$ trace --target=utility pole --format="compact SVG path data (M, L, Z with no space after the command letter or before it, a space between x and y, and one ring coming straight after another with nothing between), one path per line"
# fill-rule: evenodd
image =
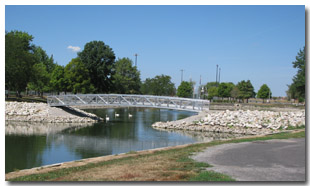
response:
M219 84L220 82L220 76L221 68L219 68Z
M218 63L216 66L216 86L218 82Z
M185 70L181 69L180 72L181 70L181 84L183 81L183 71Z
M200 90L202 86L201 85L201 76L200 74L200 79L198 91L197 90L199 97L198 97L200 100L201 96L201 90Z
M137 68L137 58L138 54L136 52L135 57L135 65Z

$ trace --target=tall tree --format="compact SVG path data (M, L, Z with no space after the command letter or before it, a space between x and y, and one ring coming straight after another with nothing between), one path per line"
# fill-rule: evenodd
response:
M208 88L207 91L208 94L207 99L212 100L213 98L218 96L218 87L214 86L212 86Z
M56 65L54 62L53 56L52 54L50 58L46 53L46 51L42 49L43 48L39 46L35 46L34 49L34 54L37 59L37 61L43 63L45 65L46 69L46 70L48 73L52 73L52 72Z
M43 96L43 92L49 91L51 87L50 86L49 81L50 83L50 74L47 72L46 67L43 63L37 63L32 67L34 68L33 73L32 79L31 80L28 84L27 86L29 89L30 90L34 90L38 92L40 96Z
M132 61L128 58L121 58L123 59L118 59L115 64L115 73L113 76L113 83L115 88L115 92L117 93L126 94L136 94L140 93L140 88L141 82L140 77L140 73L135 66L132 65Z
M5 87L8 89L17 91L18 96L20 96L20 92L25 89L30 79L33 75L33 67L37 60L33 53L34 45L32 44L33 36L25 32L17 31L13 31L9 32L6 32L5 37Z
M266 99L272 96L272 94L269 87L265 84L263 84L260 88L258 92L257 91L257 96L258 98L262 98L263 99L263 103L264 103L264 99Z
M218 88L218 96L220 97L224 97L226 98L231 97L231 92L233 89L235 85L233 83L229 82L230 83L223 82L221 83L220 84Z
M237 86L234 86L230 93L232 98L236 99L240 97L240 92Z
M59 95L59 92L64 91L65 93L69 90L67 90L68 85L68 81L66 78L65 80L64 67L60 65L55 65L55 67L52 73L51 72L51 77L50 81L53 91L56 91Z
M191 82L183 81L182 81L177 90L177 96L180 97L191 98L193 94L193 84Z
M289 87L289 91L290 97L301 100L299 101L304 101L305 97L305 47L301 50L299 51L295 61L293 63L292 61L293 67L298 69L297 73L293 78L293 82Z
M240 95L239 93L241 99L246 99L248 104L248 99L254 97L255 97L254 87L253 86L250 81L250 80L245 81L243 80L240 82L238 82L237 87L239 89L240 93Z
M94 91L94 86L91 84L89 71L85 68L84 64L81 62L80 58L73 58L70 63L67 64L64 70L65 74L65 78L68 83L68 90L71 91L76 94L77 93L89 93Z
M218 96L218 82L208 82L205 86L205 88L207 92L207 99L212 100L213 98Z
M175 87L173 83L171 81L171 77L166 75L158 75L153 78L147 78L143 84L142 82L141 90L142 94L148 95L173 96L175 95Z
M108 93L113 91L113 87L112 78L115 72L114 68L115 60L115 55L112 49L102 41L91 41L84 46L84 50L83 51L78 53L78 55L81 60L87 69L88 69L91 82L95 87L97 93Z

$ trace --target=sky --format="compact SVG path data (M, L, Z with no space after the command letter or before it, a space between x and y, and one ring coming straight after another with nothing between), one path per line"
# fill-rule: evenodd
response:
M256 93L263 84L267 84L271 89L273 96L286 96L287 85L292 84L292 79L297 71L292 64L297 54L305 45L305 5L277 5L255 6L223 5L217 6L209 5L139 6L132 5L128 6L123 5L111 6L105 5L63 6L47 5L43 6L23 5L5 5L5 31L15 30L24 31L34 36L33 44L40 46L46 51L48 55L52 55L57 63L64 66L77 56L77 52L83 50L85 44L93 40L102 41L112 48L117 58L127 57L135 61L134 54L138 53L137 66L141 73L141 80L163 74L171 76L172 80L176 87L181 83L181 69L183 69L183 80L188 81L192 79L198 87L201 78L202 85L216 80L216 64L221 68L220 81L237 83L243 80L250 80Z

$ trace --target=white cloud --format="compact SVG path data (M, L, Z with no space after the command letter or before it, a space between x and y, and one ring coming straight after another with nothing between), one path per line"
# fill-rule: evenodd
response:
M77 52L81 50L81 48L77 46L70 46L72 45L68 46L67 48L72 50L73 52Z

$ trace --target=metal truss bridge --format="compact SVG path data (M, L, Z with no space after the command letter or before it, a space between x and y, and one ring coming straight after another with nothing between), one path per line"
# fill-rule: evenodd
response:
M47 102L49 106L109 106L132 107L147 107L158 108L179 110L194 111L194 112L207 111L209 110L210 104L209 100L194 99L174 97L157 96L145 95L118 94L78 94L74 95L67 95L47 96Z

